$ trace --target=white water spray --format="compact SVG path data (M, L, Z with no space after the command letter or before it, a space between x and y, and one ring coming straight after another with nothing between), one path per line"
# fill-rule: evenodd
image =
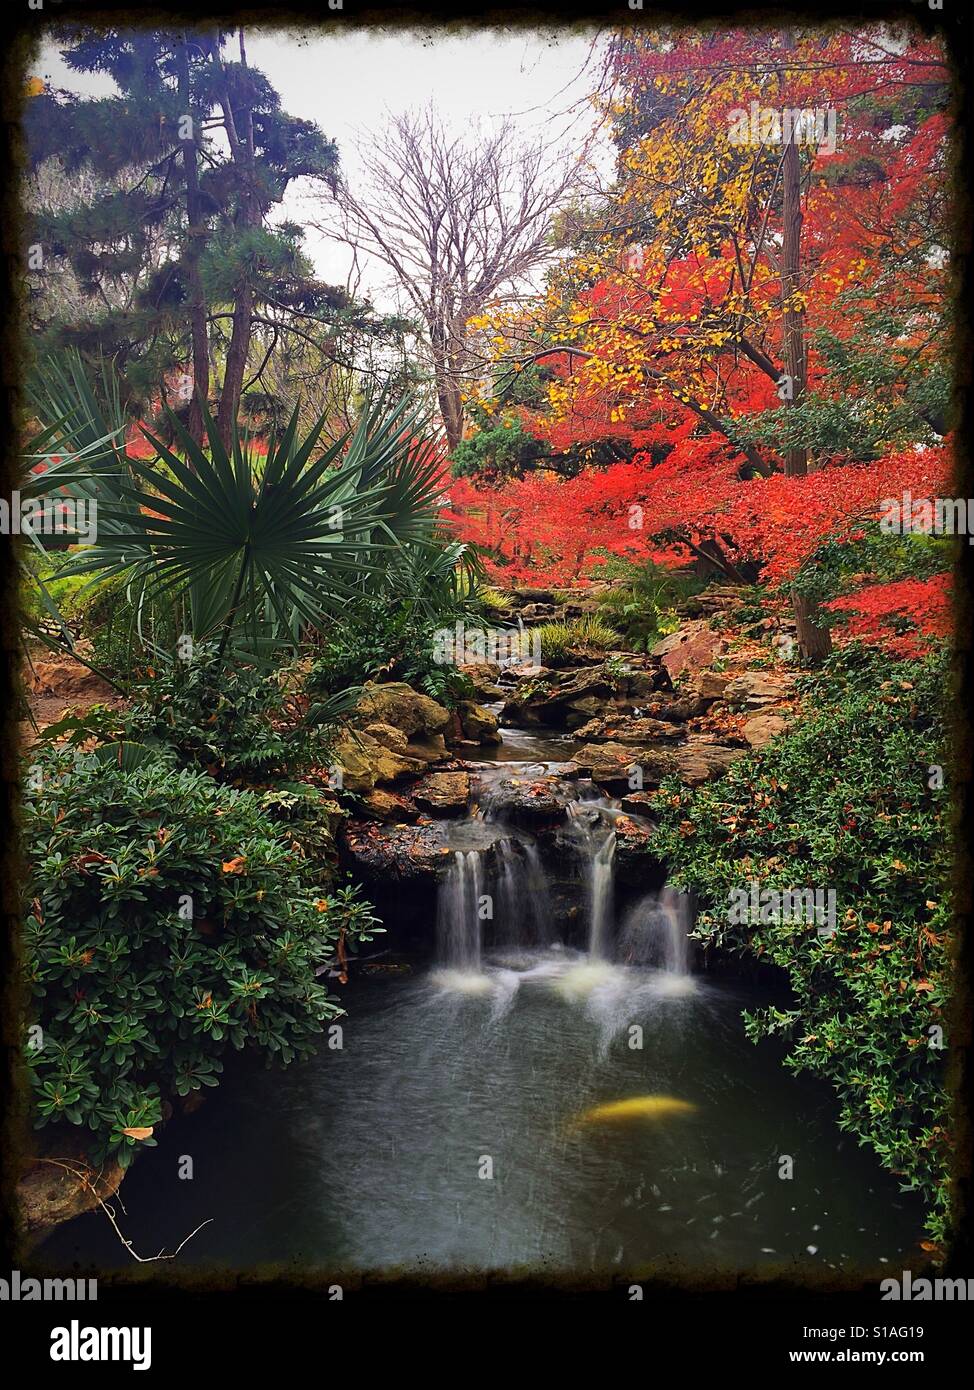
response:
M692 916L688 895L665 885L659 893L645 895L627 914L619 936L618 959L625 964L654 966L673 976L684 977L689 975L689 932L692 927Z
M605 959L608 954L608 941L613 915L613 881L616 835L613 829L603 825L601 817L580 801L568 805L569 828L580 854L588 884L589 927L588 952L592 960Z
M482 951L480 904L483 893L483 868L481 855L473 850L456 852L439 893L437 928L440 960L449 969L464 972L480 972Z

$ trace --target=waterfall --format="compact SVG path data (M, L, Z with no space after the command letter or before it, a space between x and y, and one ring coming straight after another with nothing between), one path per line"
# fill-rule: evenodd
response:
M674 976L687 976L689 972L689 932L692 927L692 916L688 895L666 885L658 894L649 894L638 902L627 914L619 938L619 958L626 964L653 965Z
M605 827L599 814L585 809L584 804L576 802L568 806L569 828L583 862L583 869L588 885L589 913L589 955L594 959L604 958L607 953L607 939L612 922L613 910L613 876L616 845L616 835L614 829Z
M531 914L535 931L535 938L538 945L546 945L551 941L553 934L553 926L551 908L550 889L537 846L526 841L523 845L525 860L525 876L528 906Z
M518 886L520 877L520 861L510 840L504 839L498 845L497 917L495 924L498 944L509 945L521 944L519 938L520 910Z
M437 927L440 961L451 969L467 972L479 972L481 964L481 931L480 900L483 893L483 870L481 856L477 851L456 851L446 876L440 888L438 904Z
M616 844L615 831L609 831L597 849L592 859L590 871L591 879L591 908L589 946L589 954L594 958L602 958L606 953L605 949L607 930L611 925L613 909L613 873Z
M498 866L496 897L497 910L495 920L497 945L519 947L535 947L547 944L552 937L549 887L536 845L527 842L504 839L497 846Z

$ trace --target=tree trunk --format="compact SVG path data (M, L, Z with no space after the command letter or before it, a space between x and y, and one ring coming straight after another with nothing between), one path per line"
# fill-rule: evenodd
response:
M182 143L182 157L185 177L188 232L188 248L186 260L187 277L189 284L189 311L193 365L193 390L189 413L188 430L195 443L202 443L204 433L203 410L208 398L209 386L209 360L206 306L199 270L199 260L207 238L207 232L201 213L195 129ZM177 49L178 81L182 117L191 116L188 52L185 37Z
M228 451L231 447L234 423L238 413L244 376L248 359L251 337L254 296L251 285L244 285L238 292L233 312L231 339L226 361L218 418L218 429L220 437Z
M804 399L807 382L804 323L805 318L800 279L802 213L801 208L800 161L793 130L784 149L782 171L782 227L783 231L781 284L782 296L782 353L787 390L785 407L796 408ZM829 629L821 624L817 604L807 598L794 595L793 602L801 660L808 664L819 664L833 649ZM786 476L805 476L808 471L807 450L803 447L786 449L784 456Z
M433 364L436 393L449 451L453 451L461 441L463 430L463 409L460 390L451 361L449 347L449 331L435 325L430 325L433 354Z
M254 286L250 282L240 285L233 308L231 340L226 362L218 418L218 430L225 447L229 450L238 410L250 346L254 303ZM244 228L261 226L261 210L256 190L253 115L252 109L246 112L246 126L242 134L238 130L217 44L214 59L221 81L221 105L232 158L240 179L241 203L237 226ZM241 63L246 67L246 57L241 29L240 34Z

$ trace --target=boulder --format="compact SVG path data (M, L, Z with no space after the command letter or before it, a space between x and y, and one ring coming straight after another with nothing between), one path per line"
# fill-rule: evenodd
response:
M406 745L405 755L426 765L442 761L449 757L445 739L441 733L433 736L411 738Z
M510 836L503 826L492 827L478 822L439 819L427 823L378 825L355 821L347 823L341 844L343 861L350 866L366 881L387 890L392 885L419 883L432 886L445 876L458 850L474 849L484 853L485 870L493 867L496 844Z
M674 751L675 770L680 779L689 785L695 785L714 780L723 775L734 762L745 755L748 750L692 738Z
M109 697L114 693L111 687L100 677L79 663L69 658L61 660L35 663L29 673L29 684L32 691L39 695L51 695L77 697Z
M440 734L449 724L449 712L431 698L416 691L404 682L392 682L384 684L367 683L364 688L357 707L362 724L379 723L393 726L409 736Z
M639 717L649 717L667 722L684 723L703 714L708 707L709 702L695 694L677 696L673 695L654 696L639 708Z
M511 591L506 596L513 605L520 606L530 603L539 603L553 605L556 601L555 595L550 591L542 589L529 587Z
M569 672L552 673L548 679L537 678L529 683L526 689L518 690L502 712L502 721L507 722L563 726L570 718L572 726L576 727L604 709L614 693L613 679L606 674L602 667L587 667Z
M574 760L582 770L588 772L593 781L610 788L631 789L634 768L639 768L641 776L641 787L658 785L663 778L675 769L674 755L672 751L624 744L620 742L607 741L602 743L589 743L575 753Z
M490 711L472 701L464 700L457 706L464 737L472 741L482 743L497 743L501 741L498 731L497 717Z
M620 688L623 695L630 700L640 700L662 690L668 690L672 687L670 677L665 667L659 665L652 669L635 670L623 677Z
M477 698L491 700L499 700L504 698L504 690L496 683L502 669L495 663L486 662L462 665L458 668L460 672L470 683Z
M759 714L747 720L743 727L742 732L749 745L753 748L762 748L772 739L785 731L788 726L788 721L779 715L771 714Z
M645 746L657 740L680 738L682 732L675 724L651 718L626 715L613 716L609 715L591 720L577 731L577 738L590 742L603 742L611 740L621 743Z
M694 675L711 664L726 648L725 639L711 630L705 619L685 624L675 632L662 639L652 650L652 656L657 657L673 679L685 672Z
M546 777L538 779L509 776L494 782L481 799L481 807L491 823L536 828L563 820L567 803L577 799L578 793L570 777Z
M405 754L408 742L407 735L400 729L388 724L375 722L366 725L364 732L381 745L392 751Z
M466 810L470 796L470 776L465 772L439 772L426 775L414 790L413 798L417 807L440 816L459 816Z
M748 670L733 678L724 689L723 697L731 708L742 708L759 709L789 698L794 684L794 677L791 673L753 670Z
M342 772L342 789L360 794L371 792L377 783L394 781L406 775L416 776L426 767L425 761L398 753L385 747L365 731L346 729L339 734L333 749L333 759Z
M419 812L415 804L406 797L384 790L376 788L363 799L368 819L384 823L396 823L413 822L417 820Z
M722 698L730 681L730 676L722 673L704 670L698 673L693 684L693 689L700 699L708 701L714 701Z
M615 865L617 874L621 882L634 886L642 884L649 864L648 855L655 828L651 823L646 820L622 816L615 819L614 826L616 836Z
M366 826L354 821L348 826L344 842L345 853L359 874L386 883L399 883L423 880L434 882L445 873L451 852L441 824L423 825Z
M604 711L609 702L606 698L593 695L587 695L574 700L564 709L563 722L566 728L572 730L576 729L590 721Z

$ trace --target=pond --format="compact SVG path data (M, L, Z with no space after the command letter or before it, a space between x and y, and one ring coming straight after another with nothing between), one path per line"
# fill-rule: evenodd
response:
M616 851L619 805L587 780L565 780L571 740L514 730L478 768L469 815L445 824L444 869L433 896L421 901L423 939L436 945L435 958L359 963L341 997L349 1013L314 1057L278 1071L238 1066L197 1112L171 1120L125 1179L123 1229L141 1255L173 1248L201 1222L209 1221L180 1254L180 1261L248 1267L277 1261L325 1269L486 1270L518 1266L581 1274L675 1265L693 1271L781 1266L826 1270L901 1269L921 1259L922 1205L837 1127L838 1104L828 1085L786 1071L777 1044L747 1040L741 1011L771 1003L768 990L725 971L696 971L687 937L693 923L688 899L668 888L627 890L619 880ZM57 1230L37 1252L45 1261L125 1265L130 1259L100 1211ZM544 797L561 826L533 831L509 822L513 793ZM403 908L393 889L385 916L393 927ZM568 913L553 907L568 892Z
M828 1088L786 1073L773 1046L746 1041L740 1008L756 1001L735 984L592 961L576 952L551 949L486 961L481 977L428 970L365 976L348 989L341 1050L323 1046L316 1057L281 1071L246 1071L227 1081L198 1112L165 1126L157 1149L145 1151L124 1184L125 1231L141 1254L172 1248L202 1220L212 1221L188 1244L179 1261L247 1266L280 1261L329 1269L542 1267L552 1271L631 1270L643 1265L677 1263L695 1270L793 1264L808 1268L903 1268L919 1254L921 1208L835 1125L836 1105ZM55 1232L37 1252L46 1261L125 1265L129 1259L101 1213L92 1213ZM632 1096L648 1098L641 1113L619 1119L592 1110ZM193 1159L192 1181L178 1176L186 1155Z

